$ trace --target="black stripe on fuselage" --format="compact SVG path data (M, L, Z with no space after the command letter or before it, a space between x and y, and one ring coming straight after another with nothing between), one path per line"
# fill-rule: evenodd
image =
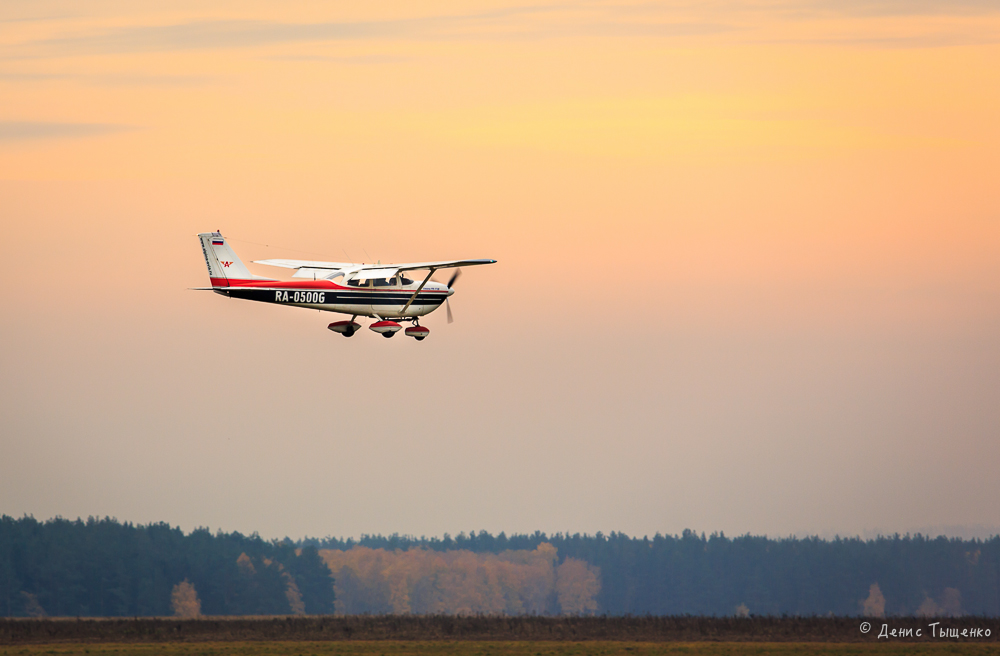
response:
M233 298L280 304L343 305L402 306L412 297L413 293L402 290L397 292L362 290L357 291L336 289L332 290L301 290L231 287L215 289ZM442 293L425 293L421 292L414 300L412 305L424 306L431 305L440 305L448 297Z

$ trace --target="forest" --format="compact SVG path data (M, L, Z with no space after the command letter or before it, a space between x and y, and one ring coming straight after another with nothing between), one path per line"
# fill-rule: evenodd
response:
M187 534L165 524L134 525L106 518L82 520L51 519L42 523L30 517L18 519L0 516L0 616L68 616L73 617L118 616L322 614L334 612L332 579L316 548L308 545L300 549L288 541L265 541L259 537L197 529Z
M0 617L50 616L141 616L373 614L712 615L823 615L1000 616L1000 537L984 541L895 535L871 540L708 535L693 532L638 538L619 533L495 535L482 531L435 538L380 536L267 541L258 536L199 529L187 533L166 524L133 525L108 518L38 520L0 516Z
M571 534L492 535L484 531L427 539L402 536L365 536L358 540L331 538L302 541L322 549L349 550L359 546L390 551L418 548L439 551L463 550L481 553L536 549L540 544L552 544L561 559L579 559L600 571L600 588L596 595L597 614L622 615L845 615L1000 616L1000 536L985 541L896 535L871 539L772 538L748 535L730 538L719 532L706 536L687 529L681 534L638 538L619 533L589 535Z

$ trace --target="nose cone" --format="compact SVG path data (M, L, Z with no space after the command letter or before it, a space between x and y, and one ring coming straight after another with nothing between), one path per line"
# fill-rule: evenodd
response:
M455 293L453 289L447 288L447 296L449 296L449 297Z

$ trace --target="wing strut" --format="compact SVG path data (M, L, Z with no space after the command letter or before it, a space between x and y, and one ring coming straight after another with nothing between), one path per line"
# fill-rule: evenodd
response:
M409 299L403 308L400 313L405 315L406 310L408 309L419 293L423 289L425 285L430 279L436 269L434 268L430 268L428 274L420 284L416 290Z

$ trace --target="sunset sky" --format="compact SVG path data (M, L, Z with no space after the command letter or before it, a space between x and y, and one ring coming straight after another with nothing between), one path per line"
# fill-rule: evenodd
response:
M9 0L0 4L0 216L6 296L0 315L0 515L100 516L293 537L397 532L431 536L473 530L657 533L860 534L930 529L1000 531L1000 84L1000 4L995 0L799 0L635 3L575 2L162 2ZM239 301L188 289L209 284L196 233L220 229L245 261L277 257L385 262L494 257L499 264L466 270L452 300L456 323L432 313L428 340L382 339L366 330L349 341L325 329L338 315ZM285 272L251 264L261 276Z

